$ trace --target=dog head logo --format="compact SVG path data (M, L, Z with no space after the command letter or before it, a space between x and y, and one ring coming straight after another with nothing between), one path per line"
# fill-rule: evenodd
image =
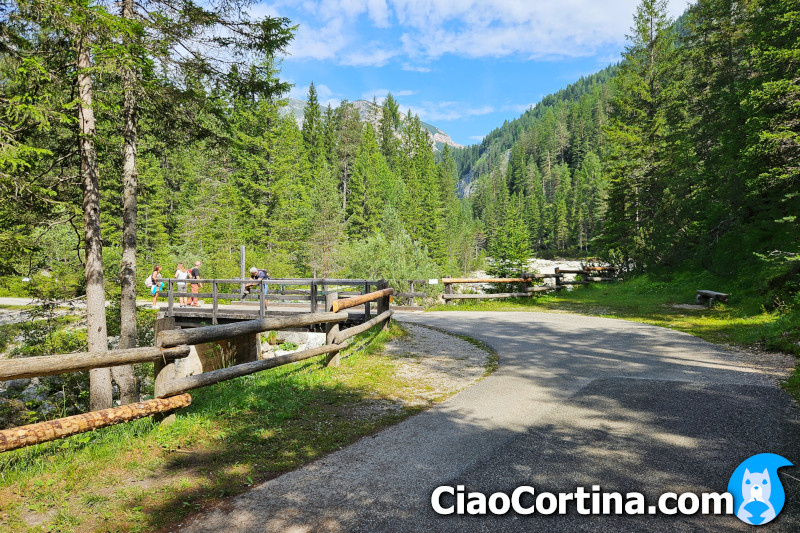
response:
M791 462L776 454L766 453L753 456L741 463L733 473L728 485L728 491L733 497L737 517L745 523L753 525L763 525L773 520L782 511L785 501L785 492L777 473L778 469L785 466L792 466Z

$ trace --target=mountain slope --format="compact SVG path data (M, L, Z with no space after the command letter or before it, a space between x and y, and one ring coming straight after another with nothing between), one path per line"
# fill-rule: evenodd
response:
M440 151L446 145L463 150L464 146L454 142L446 132L428 123L421 122L422 127L428 132L434 150ZM365 100L357 100L352 103L359 112L362 121L369 122L376 127L381 117L382 112L380 106L376 108L373 103ZM289 115L293 116L298 126L302 128L303 118L306 102L302 100L294 99L288 99L288 103L282 110L284 116ZM405 120L406 114L400 112L400 119Z

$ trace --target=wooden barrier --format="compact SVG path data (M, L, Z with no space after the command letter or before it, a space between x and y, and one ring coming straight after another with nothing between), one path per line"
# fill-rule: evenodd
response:
M250 374L321 355L339 351L347 347L347 343L342 344L330 344L317 348L305 350L271 358L238 365L178 379L168 382L160 393L158 398L164 398L184 393L190 390L214 384Z
M347 313L310 313L294 316L259 319L229 324L201 327L188 329L160 331L156 337L156 346L161 347L168 347L186 344L201 344L243 335L295 327L301 327L310 325L345 321L348 317Z
M143 347L121 350L116 350L100 352L83 352L59 355L41 356L0 360L0 381L51 375L94 369L157 361L169 361L187 356L191 350L187 344L163 349L153 347Z
M156 399L93 412L86 413L50 421L13 428L0 431L0 452L7 451L31 445L42 443L144 417L159 413L163 413L191 405L191 398L187 393L167 399Z
M383 289L359 296L337 300L332 305L331 311L335 313L342 310L378 300L385 297L390 296L394 293L394 289L390 288Z
M393 310L388 310L367 321L362 324L339 331L334 337L334 343L338 344L377 325L390 318L393 314Z
M445 301L449 300L472 299L493 299L514 298L529 297L536 292L541 292L564 288L563 284L562 286L548 287L532 287L524 292L508 293L467 294L446 294L442 296Z
M583 268L584 270L589 271L611 271L613 272L617 270L616 267L608 266L588 266Z
M442 283L446 285L453 284L480 283L525 283L537 278L530 277L525 278L442 278Z

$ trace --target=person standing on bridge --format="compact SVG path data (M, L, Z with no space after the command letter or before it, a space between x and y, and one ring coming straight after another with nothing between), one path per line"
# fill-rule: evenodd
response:
M177 281L177 289L179 293L186 293L186 282L182 280L188 279L190 275L184 264L185 263L179 263L175 274L175 278L182 281ZM180 296L179 301L180 307L185 307L188 302L188 298L184 296Z
M253 280L265 280L269 279L269 273L264 269L259 269L254 266L250 268L250 278ZM260 285L257 283L245 284L245 295L250 294L251 288ZM263 288L265 295L267 291L267 285L263 283Z
M162 268L160 264L156 264L153 271L150 276L152 283L151 293L153 296L152 308L157 308L157 300L159 291L163 290L163 282L157 281L162 277L161 272Z
M191 291L194 295L191 299L191 306L199 306L197 294L199 293L199 287L202 287L202 284L198 284L198 282L190 282L191 286ZM194 265L190 272L190 278L195 280L201 278L199 269L202 264L201 261L197 260Z

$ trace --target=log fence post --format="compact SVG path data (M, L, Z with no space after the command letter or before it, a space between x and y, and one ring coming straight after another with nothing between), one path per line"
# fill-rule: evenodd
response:
M265 318L266 310L266 294L268 287L263 279L259 281L259 318Z
M414 280L409 280L409 292L413 294L414 292ZM411 306L415 306L415 297L411 296L410 301Z
M336 344L335 339L340 330L339 323L328 323L325 325L326 339L326 344ZM331 312L333 308L333 304L338 300L338 291L332 291L325 294L325 307L327 312ZM335 351L328 354L325 362L325 366L331 366L335 367L339 366L340 361L339 352Z
M555 267L554 272L555 275L554 280L554 284L555 282L554 288L556 291L560 290L561 282L560 268L559 267Z
M167 316L171 317L174 316L173 306L174 304L174 291L172 279L168 279L168 303Z
M214 325L218 324L217 313L218 315L218 286L217 281L215 278L212 282L212 324Z
M451 295L452 293L452 284L445 284L445 294L447 295ZM448 304L450 300L449 299L445 299L445 305L447 305ZM446 277L449 278L449 276Z
M370 319L370 308L371 302L366 302L365 305L365 321L366 321ZM370 286L369 281L365 281L364 284L364 290L363 294L367 294L370 292L369 288Z
M310 299L311 297L310 306L310 313L317 313L317 286L316 279L312 279L310 286Z
M378 300L377 309L377 314L379 315L389 310L390 306L390 294L382 297ZM378 290L386 289L389 288L389 283L385 280L381 280L376 284ZM385 320L382 329L386 331L389 327L389 323L390 319Z
M174 361L158 360L154 362L154 397L159 397L169 381L174 378L175 370L175 365ZM157 339L159 331L175 329L175 317L166 317L156 320L155 328L155 335ZM174 414L162 415L154 415L154 419L164 425L168 425L174 422L175 418Z

